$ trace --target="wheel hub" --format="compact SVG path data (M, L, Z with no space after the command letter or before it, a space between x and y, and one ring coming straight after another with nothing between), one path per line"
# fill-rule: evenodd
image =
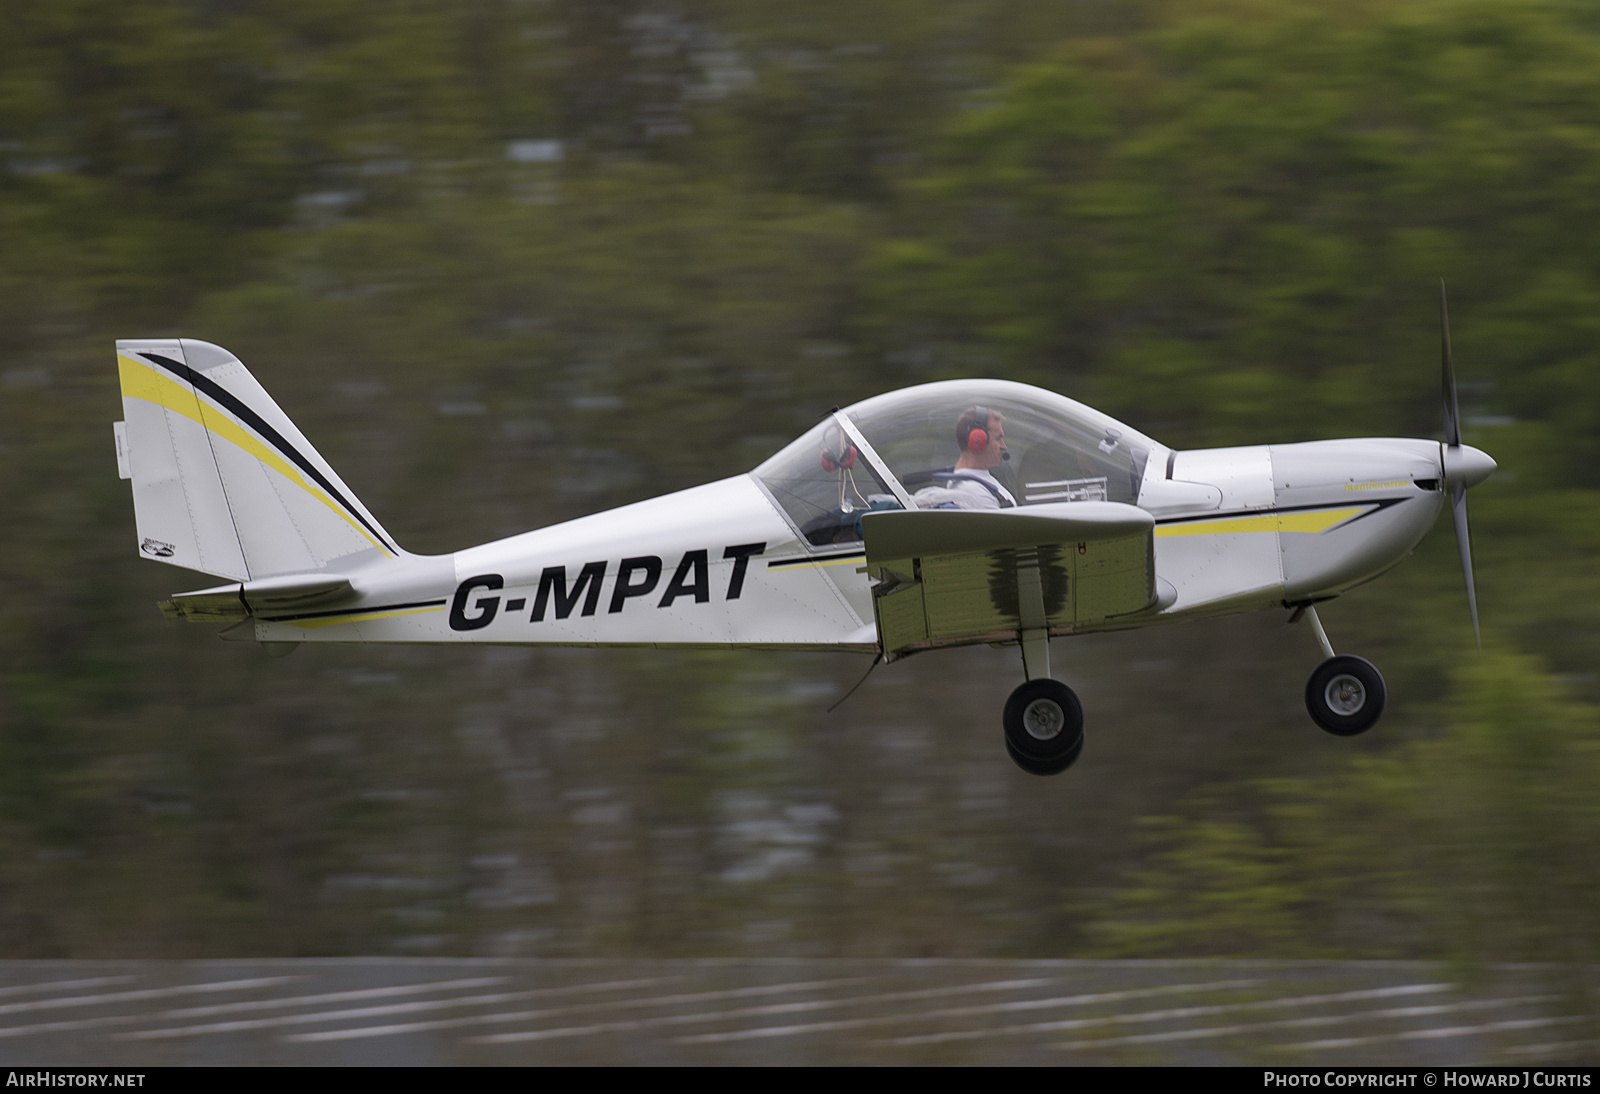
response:
M1327 685L1324 694L1327 705L1334 713L1344 716L1348 716L1358 713L1366 703L1366 690L1361 681L1352 675L1340 674L1332 678Z
M1030 736L1037 740L1044 741L1053 739L1063 731L1066 720L1065 714L1059 705L1052 700L1040 698L1033 701L1025 709L1023 715L1023 725Z

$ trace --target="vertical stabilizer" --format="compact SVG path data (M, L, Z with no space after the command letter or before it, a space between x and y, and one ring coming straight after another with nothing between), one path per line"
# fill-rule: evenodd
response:
M395 557L400 553L393 541L235 356L213 344L187 339L119 340L117 350L125 419L117 428L119 469L132 480L140 549L143 556L238 581L324 569L333 560L371 551L375 557Z

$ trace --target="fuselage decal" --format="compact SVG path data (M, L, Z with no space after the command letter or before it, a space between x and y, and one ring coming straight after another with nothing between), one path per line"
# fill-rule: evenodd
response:
M613 570L605 559L583 563L570 581L566 564L544 567L538 579L528 620L537 624L553 613L555 620L567 620L576 610L580 618L597 615L602 599L602 589L609 570L615 574L605 614L621 614L630 600L650 597L661 583L665 567L662 556L642 555L621 559ZM453 631L477 630L489 626L504 609L506 614L525 611L528 597L504 598L505 580L501 574L486 573L467 578L458 585L450 605L449 624ZM673 569L665 590L655 608L669 608L683 598L700 605L712 601L709 549L686 550ZM726 546L720 558L733 563L724 595L725 602L741 599L750 560L765 550L766 542Z

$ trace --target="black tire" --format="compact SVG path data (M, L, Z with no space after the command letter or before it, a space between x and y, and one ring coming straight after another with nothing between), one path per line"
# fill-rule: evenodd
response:
M1036 776L1050 776L1059 774L1073 765L1081 754L1085 740L1081 733L1076 746L1064 756L1052 761L1043 761L1029 758L1022 755L1007 740L1006 750L1013 762L1023 771Z
M1386 699L1386 689L1381 673L1369 662L1357 656L1337 656L1323 662L1312 674L1306 686L1305 699L1309 715L1325 732L1342 737L1356 736L1370 729L1382 714Z
M1084 741L1082 706L1073 690L1056 680L1042 679L1027 682L1017 688L1008 699L1004 709L1003 721L1007 751L1017 765L1030 774L1053 775L1065 770L1080 756Z

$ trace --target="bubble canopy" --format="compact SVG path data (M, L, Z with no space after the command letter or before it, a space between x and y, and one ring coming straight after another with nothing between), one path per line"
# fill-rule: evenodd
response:
M1113 418L1051 391L1009 381L967 380L920 385L868 399L827 418L753 471L811 546L859 542L861 514L869 510L900 508L988 508L1084 500L1136 502L1146 463L1155 442ZM993 446L970 434L974 427L994 435Z

